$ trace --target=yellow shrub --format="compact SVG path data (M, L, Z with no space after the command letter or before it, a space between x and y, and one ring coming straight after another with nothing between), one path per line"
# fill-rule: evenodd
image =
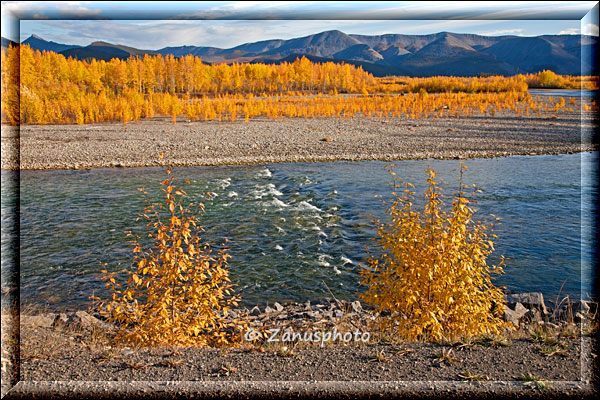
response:
M391 218L391 223L380 225L378 231L379 241L384 253L381 258L369 258L367 267L361 271L362 283L368 289L360 296L363 300L376 306L378 312L390 311L389 317L380 317L381 328L408 340L425 340L432 341L491 333L500 333L504 301L501 290L491 283L491 274L502 273L503 260L498 266L488 267L486 260L493 250L493 244L487 232L492 226L473 221L474 210L470 205L470 200L466 198L462 181L462 170L467 167L461 164L460 191L453 200L451 211L444 211L441 195L442 190L435 180L435 172L428 168L428 189L425 194L426 204L423 211L416 210L413 203L414 195L411 184L402 184L394 177L393 200L386 212Z
M115 274L103 271L113 297L109 300L101 303L100 309L110 322L115 323L118 328L115 340L122 343L137 345L206 346L218 346L235 344L244 323L238 320L225 320L229 307L237 305L239 297L232 294L232 285L228 276L226 250L221 250L217 256L212 254L209 245L203 242L200 235L202 229L196 216L180 202L186 194L179 188L173 187L173 178L169 167L166 178L162 183L162 189L166 195L165 202L148 204L140 218L148 221L147 227L153 245L145 251L136 238L132 242L136 271L124 271L129 277L124 286L117 282ZM199 203L200 213L204 212L203 205Z

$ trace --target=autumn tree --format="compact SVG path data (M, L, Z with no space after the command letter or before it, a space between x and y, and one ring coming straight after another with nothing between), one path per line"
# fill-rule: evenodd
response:
M240 63L207 65L198 57L189 55L182 57L156 55L106 61L81 61L51 52L38 52L25 45L2 50L2 121L10 123L56 123L125 122L155 115L170 116L173 122L184 113L192 119L234 120L243 114L245 121L262 114L274 118L303 116L307 118L341 116L349 118L358 114L383 117L404 115L410 119L472 116L475 111L490 115L505 110L528 115L532 112L556 112L566 105L555 103L549 106L533 100L526 92L528 85L561 85L566 87L586 85L597 89L598 78L580 79L556 75L550 71L507 78L494 76L470 78L447 77L411 78L386 77L376 79L360 67L342 63L314 63L304 57L274 65ZM264 98L262 105L251 97L236 97L242 95L268 97L274 93L280 98L276 103ZM423 96L416 101L414 96L397 96L397 92L408 93L439 93L435 96ZM318 91L331 94L329 98L303 96ZM362 96L338 96L338 93L362 94ZM378 92L388 94L384 97L367 95Z

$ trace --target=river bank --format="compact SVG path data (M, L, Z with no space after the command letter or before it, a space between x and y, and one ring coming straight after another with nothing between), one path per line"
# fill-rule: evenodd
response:
M267 328L279 330L272 338L255 341L244 338L240 346L232 349L202 348L134 348L117 346L110 342L111 325L83 311L68 314L50 313L20 316L21 358L21 382L9 399L43 390L61 394L61 388L35 383L43 381L71 381L71 385L87 380L87 389L94 392L93 381L106 381L105 394L120 392L118 381L146 381L145 394L164 393L164 388L152 386L152 382L178 381L205 383L203 394L234 395L233 387L219 387L218 382L244 382L269 383L264 389L267 395L276 395L281 389L277 384L285 382L303 391L325 382L372 383L366 392L374 394L383 389L376 384L396 383L382 390L392 395L423 395L429 390L421 385L426 381L438 390L469 394L517 392L526 395L542 390L545 395L555 394L580 396L592 393L593 366L593 326L595 319L595 303L546 302L540 293L506 294L505 320L516 328L501 336L486 336L467 341L434 343L404 342L380 335L370 323L378 315L373 309L357 301L347 302L332 298L317 302L278 304L234 310L234 315L247 317L254 329ZM341 332L340 339L323 343L284 339L285 330L300 333L308 331ZM341 339L349 331L371 332L370 340ZM324 387L324 394L333 395L356 390L358 386L348 385L344 388ZM180 387L181 393L194 393L198 386Z
M594 126L593 114L579 114L579 99L574 111L561 111L528 116L519 116L509 112L469 117L413 120L409 118L377 118L357 117L353 118L289 119L275 120L259 117L246 122L188 122L181 118L177 124L172 124L170 119L160 117L125 124L113 123L82 125L26 125L19 128L2 126L2 169L17 169L20 165L20 169L60 169L112 167L225 165L288 162L350 160L400 160L405 159L494 157L516 155L569 153L598 149L592 142ZM159 160L157 156L164 151L164 159Z

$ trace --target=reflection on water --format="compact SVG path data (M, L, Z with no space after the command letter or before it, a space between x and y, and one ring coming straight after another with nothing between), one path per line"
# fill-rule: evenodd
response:
M533 95L561 96L576 97L593 97L598 95L598 91L586 90L578 90L556 89L543 89L539 90L528 90L529 93Z
M384 170L387 163L374 161L357 162L299 163L245 166L177 168L173 171L182 183L185 177L192 182L186 189L192 201L198 201L206 191L215 192L215 197L205 201L206 214L202 219L206 241L219 244L227 240L232 278L247 305L265 302L322 298L330 295L325 285L339 298L354 299L361 290L358 271L366 261L367 249L376 254L374 220L385 219L385 208L374 194L389 194L389 174ZM22 301L51 305L56 308L74 308L87 304L90 294L102 294L104 289L97 276L101 269L118 270L131 265L131 251L124 233L128 229L142 234L144 226L135 221L144 204L137 189L144 186L151 196L159 197L159 183L164 177L164 169L157 168L22 171L20 199L20 272ZM595 234L589 213L597 194L597 172L588 180L590 172L580 173L597 161L597 153L586 154L467 160L466 184L476 183L483 191L477 205L479 218L491 221L490 213L503 218L494 231L499 237L491 262L496 263L502 253L507 259L506 274L495 282L514 291L541 291L550 297L560 293L576 296L590 292L590 278L580 279L592 273L591 251ZM457 186L458 161L438 160L398 161L395 171L404 181L415 183L417 193L423 193L427 164L437 171L446 193L451 194ZM4 255L10 241L5 227L14 222L15 215L9 212L11 197L8 190L11 172L2 171L2 252L3 286L6 281L8 262Z

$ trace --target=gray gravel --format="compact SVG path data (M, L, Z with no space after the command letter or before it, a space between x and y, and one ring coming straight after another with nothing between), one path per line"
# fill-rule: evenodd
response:
M384 119L360 117L348 119L327 118L323 119L293 119L273 120L257 118L247 122L188 122L181 120L175 125L165 118L156 118L127 124L109 123L86 125L27 125L20 128L2 127L2 169L18 169L18 146L20 141L20 169L51 169L169 165L180 166L242 164L284 162L351 160L376 160L490 157L516 155L567 153L598 149L591 142L591 133L595 125L590 115L581 116L579 112L558 112L553 119L551 113L539 116L523 117L510 113L474 117L414 120L403 118ZM165 158L159 162L157 154L165 152Z
M206 397L269 396L291 395L346 396L367 395L404 396L455 395L469 397L476 395L508 394L525 397L535 394L542 395L585 397L593 393L594 340L583 329L561 318L560 307L551 312L544 313L543 320L526 318L518 323L520 330L509 334L506 342L439 343L393 342L377 339L378 334L373 330L373 340L342 343L273 342L263 341L242 343L239 348L225 349L188 347L176 349L159 347L136 349L118 346L110 342L110 336L99 335L87 319L76 320L73 315L85 315L92 321L101 322L81 311L60 321L56 314L20 315L20 383L11 389L8 398L19 398L51 394L58 397L76 397L86 394L97 396L165 396L182 395ZM294 303L249 309L237 311L255 318L250 321L253 326L293 327L296 332L311 330L331 331L334 325L342 331L358 329L364 332L371 329L363 322L373 314L357 302L341 302L330 299L314 305ZM556 326L556 332L572 332L558 336L562 351L549 355L548 348L554 346L532 338L527 332L546 326ZM322 321L316 321L306 315L307 309L324 314L329 310L344 311ZM545 380L540 384L521 380L527 374ZM596 311L584 307L585 321ZM3 329L14 324L3 317ZM467 375L480 377L475 381L469 381ZM518 301L532 296L516 295ZM288 319L278 318L284 313ZM532 303L531 309L540 307Z
M298 398L343 399L370 398L377 399L400 398L433 398L442 399L446 398L481 399L512 397L517 398L561 399L570 398L594 398L595 389L579 382L564 382L554 383L550 388L541 390L533 389L518 382L448 382L426 381L404 382L315 382L311 381L301 382L274 381L262 382L175 382L169 381L153 382L20 382L6 399L36 398L71 398L75 399L88 397L109 399L116 398L200 398L223 399L266 398Z

